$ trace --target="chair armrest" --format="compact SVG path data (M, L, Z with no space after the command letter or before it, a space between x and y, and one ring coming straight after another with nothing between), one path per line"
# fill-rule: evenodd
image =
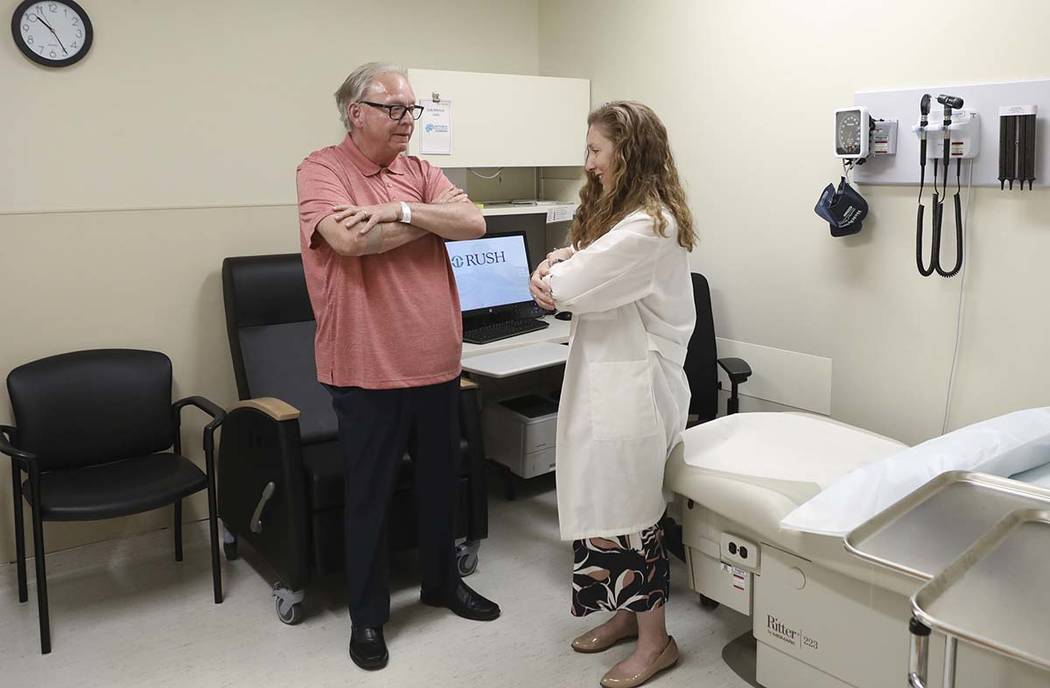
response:
M295 407L280 399L269 397L262 397L253 399L243 400L233 405L230 409L231 412L236 409L245 408L251 408L266 414L274 420L279 422L284 421L298 419L300 415L300 411Z
M31 462L35 461L36 457L33 453L15 448L11 443L11 439L15 436L17 430L13 427L4 425L0 425L0 453L6 454L21 465L26 466Z
M218 514L229 531L250 544L275 571L282 584L296 590L304 587L311 576L310 533L313 511L308 488L308 477L303 461L298 410L279 399L259 398L240 401L230 407L223 425L217 457ZM252 528L260 503L265 504L261 514L261 530ZM271 482L272 498L264 502L263 498Z
M717 360L718 364L727 374L734 385L745 382L751 376L752 371L748 363L743 359L729 357L731 358L721 358Z
M748 363L742 359L730 357L731 358L721 358L717 360L718 365L726 372L730 379L731 386L730 397L727 403L727 416L739 412L739 404L738 385L746 382L752 373L752 371Z
M210 481L214 475L214 430L222 424L226 417L226 412L219 406L213 402L201 396L192 396L176 401L172 406L175 418L176 435L175 442L176 453L181 453L181 448L179 443L181 410L190 404L211 416L213 420L206 425L203 430L203 446L205 454L206 472Z
M478 385L471 380L460 376L460 390L465 390L478 389Z
M190 396L175 402L172 406L177 413L187 405L191 405L211 416L213 420L206 428L213 429L221 424L225 418L226 413L224 409L218 405L204 397L200 396Z

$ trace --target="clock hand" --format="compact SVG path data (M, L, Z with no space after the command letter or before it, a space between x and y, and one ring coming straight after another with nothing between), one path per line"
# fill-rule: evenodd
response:
M68 55L68 51L65 48L57 34L51 26L44 20L39 8L38 6L37 11L39 21L52 33L58 42L64 53Z

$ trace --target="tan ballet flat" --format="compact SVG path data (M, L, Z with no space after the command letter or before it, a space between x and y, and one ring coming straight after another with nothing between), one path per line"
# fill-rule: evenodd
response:
M635 688L645 683L657 674L672 667L677 663L679 656L678 649L673 637L669 637L668 644L652 664L641 672L633 676L614 675L614 670L610 670L601 680L602 688Z
M582 653L599 653L604 651L623 642L637 637L637 628L612 637L599 635L596 631L598 629L592 629L574 639L572 643L572 648L575 652Z

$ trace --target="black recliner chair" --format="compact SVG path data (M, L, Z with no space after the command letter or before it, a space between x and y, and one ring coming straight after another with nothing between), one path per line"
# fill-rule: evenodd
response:
M344 570L344 496L342 459L337 438L337 421L329 394L317 380L314 355L315 322L307 291L300 254L290 254L228 258L223 261L222 280L229 341L240 402L229 410L223 428L219 457L219 513L226 529L224 547L228 558L236 558L238 539L246 540L276 572L279 581L274 588L275 607L280 620L291 625L301 620L304 591L312 576ZM479 541L487 536L487 493L484 480L484 455L476 384L461 380L460 415L462 432L455 534L466 541L456 549L460 574L468 575L476 569ZM409 549L416 545L416 518L412 487L413 473L410 448L402 463L389 513L388 540L392 549Z

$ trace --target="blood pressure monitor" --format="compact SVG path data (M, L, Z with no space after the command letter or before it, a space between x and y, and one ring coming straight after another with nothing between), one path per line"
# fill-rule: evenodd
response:
M835 109L835 155L841 159L861 160L869 156L871 119L867 108L862 106Z

